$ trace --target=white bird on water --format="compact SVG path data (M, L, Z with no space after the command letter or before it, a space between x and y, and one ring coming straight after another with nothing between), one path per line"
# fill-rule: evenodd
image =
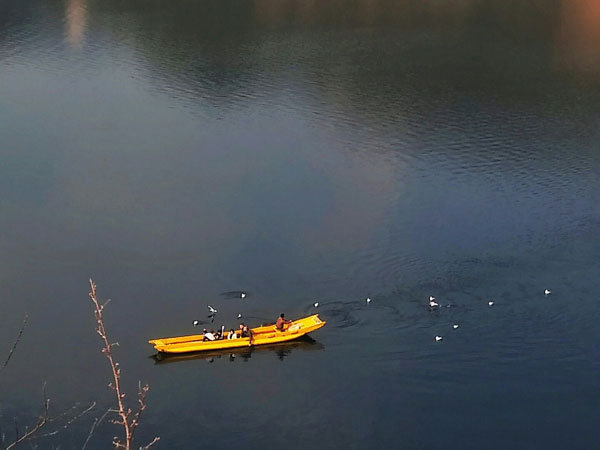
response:
M551 292L549 289L545 289L544 293L546 296L552 293Z
M199 323L199 321L198 320L194 320L193 322L193 326L197 326Z
M438 342L442 340L444 338L441 336L435 336L435 340Z
M435 302L435 298L432 296L430 296L429 299L429 306L432 308L439 306L438 303Z
M213 314L217 313L217 309L213 308L213 307L209 305L207 306L211 314Z
M488 300L488 305L491 306L495 305L494 304L494 301L490 300L489 302Z
M368 304L372 301L371 300L368 296L366 299L366 303Z
M316 308L319 306L319 302L316 302L312 305Z
M237 316L237 319L241 319L242 318L242 314L240 312Z
M454 324L453 327L455 329L459 328L459 325L458 324Z
M242 292L241 291L240 298L243 299L246 297L246 293Z

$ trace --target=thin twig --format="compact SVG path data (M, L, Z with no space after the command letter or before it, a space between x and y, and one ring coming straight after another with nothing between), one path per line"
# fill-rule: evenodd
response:
M27 323L28 319L28 315L26 313L24 317L23 323L16 339L8 355L8 356L3 365L0 369L0 373L4 370L12 356L21 338Z
M145 398L147 393L149 389L149 387L147 384L142 387L141 382L138 382L138 398L139 408L137 412L133 417L131 421L131 433L133 437L135 430L139 424L141 414L146 409Z
M10 449L29 438L34 434L46 424L47 424L49 419L48 414L50 399L48 398L44 398L43 407L43 411L40 417L32 429L27 432L20 437L18 437L18 426L17 429L17 437L15 441L5 448L6 450ZM43 391L45 396L45 383L44 385Z
M109 408L105 412L100 418L101 419L95 418L94 422L86 439L82 447L82 450L86 450L85 449L94 432L96 427L101 423L110 412L114 412L115 411Z
M48 423L54 422L59 420L66 416L72 411L76 410L79 404L77 402L76 404L72 406L68 409L64 411L59 415L54 417L50 417L48 420Z
M160 437L155 437L150 443L143 447L139 447L141 448L139 449L146 450L152 446L153 445L160 440Z
M36 436L35 439L43 437L52 436L57 434L61 431L66 429L73 423L95 407L97 403L94 401L89 407L82 411L78 414L74 416L69 420L62 426L55 430L55 431L40 435ZM48 419L48 423L56 420L57 418ZM74 407L70 409L71 411ZM60 415L64 416L65 414Z

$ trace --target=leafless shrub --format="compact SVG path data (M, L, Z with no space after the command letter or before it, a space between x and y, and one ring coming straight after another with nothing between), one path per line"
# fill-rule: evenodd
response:
M42 438L56 435L61 431L65 430L76 421L96 406L96 402L94 402L87 408L77 413L78 406L75 405L57 416L51 417L49 413L50 403L50 398L46 396L45 382L42 389L42 411L37 421L31 428L26 427L23 435L21 435L18 424L15 418L15 440L7 446L6 450L12 449L24 441ZM45 426L52 423L59 422L64 419L66 419L65 423L51 432L43 434L37 433ZM72 417L68 418L72 413ZM2 437L4 441L5 436Z
M18 422L15 418L15 436L14 441L7 445L6 450L10 449L27 440L57 434L60 430L60 428L52 432L45 435L39 435L38 431L48 424L64 417L68 415L69 411L65 412L59 416L52 418L49 414L50 398L47 397L44 382L42 390L43 395L42 402L42 411L36 423L31 427L26 427L22 435L20 431ZM3 364L0 368L0 373L6 368L14 353L22 337L28 321L28 315L25 314L22 325L16 338ZM91 407L74 416L65 423L61 428L66 429L71 424L95 406L95 401ZM6 440L6 436L3 432L1 441L4 444ZM71 410L76 409L75 405Z
M118 437L113 437L113 444L116 448L130 450L132 447L132 443L135 431L139 425L141 415L147 406L145 400L149 387L147 384L143 386L139 382L138 391L138 409L134 414L131 408L127 408L124 402L125 394L122 390L120 382L121 370L118 362L116 362L113 356L113 347L118 346L118 342L111 343L107 335L103 321L102 313L108 301L101 305L98 299L96 284L90 279L90 289L89 296L94 306L94 314L96 321L96 331L102 340L104 345L102 351L108 360L112 371L113 380L108 386L115 391L118 409L111 409L107 412L113 412L117 414L118 418L111 421L123 427L125 434L125 440L123 441ZM148 448L158 441L160 437L155 437L152 441L143 448ZM97 422L95 422L91 430L90 437L97 423ZM89 439L89 435L86 441L85 446Z
M24 435L20 435L18 424L15 419L15 431L16 437L14 441L9 445L5 448L8 450L14 447L20 443L30 438L39 430L48 423L49 419L48 411L49 409L50 399L46 397L45 387L44 383L43 394L43 406L42 411L38 420L35 424L31 429L25 431Z

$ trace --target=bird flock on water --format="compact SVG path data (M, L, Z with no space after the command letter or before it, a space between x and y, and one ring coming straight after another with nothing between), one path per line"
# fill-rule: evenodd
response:
M435 297L431 296L429 296L429 306L430 310L433 310L438 308L441 306L435 301ZM443 336L436 335L435 338L435 342L439 342L443 340ZM490 299L489 301L488 299L488 306L491 307L495 304L495 301ZM547 296L551 294L551 292L548 288L544 290L544 295ZM452 327L453 329L457 329L459 328L459 324L453 324Z
M433 310L437 309L441 307L434 296L429 296L428 303L429 309ZM218 310L211 305L207 305L209 312L209 317L213 323L214 322L214 318ZM443 341L443 336L437 335L434 338L437 343ZM487 303L489 307L492 307L496 302L490 298ZM239 298L243 300L248 294L244 292L240 292ZM371 304L372 300L370 297L366 297L364 302L368 305ZM548 289L544 289L544 295L546 296L550 295L552 291ZM317 300L311 305L315 308L318 308L320 304ZM451 327L455 330L459 328L459 324L454 323ZM192 322L194 327L200 324L200 321L196 320ZM243 317L241 313L237 313L237 319L239 320ZM445 305L449 307L451 305Z

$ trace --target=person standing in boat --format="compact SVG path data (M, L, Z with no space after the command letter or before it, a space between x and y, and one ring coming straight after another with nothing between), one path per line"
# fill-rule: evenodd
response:
M278 331L285 331L285 325L290 323L293 321L285 319L285 314L283 313L281 313L279 317L278 317L275 325Z

